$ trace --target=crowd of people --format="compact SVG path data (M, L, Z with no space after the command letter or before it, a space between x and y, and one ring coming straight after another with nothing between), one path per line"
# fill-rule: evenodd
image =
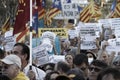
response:
M96 38L96 44L97 48L96 49L88 50L84 50L80 49L80 45L82 41L81 41L80 37L75 37L74 39L70 39L62 41L61 42L61 53L58 55L63 55L65 56L65 60L54 63L49 62L45 64L38 66L36 66L35 61L32 65L29 63L30 59L30 51L29 46L24 43L16 43L13 48L11 52L9 54L2 48L0 48L0 80L120 80L120 56L119 51L117 55L116 52L112 51L114 52L108 53L106 50L106 46L108 46L109 45L107 40L112 39L110 38L115 38L115 35L111 34L110 33L109 31L107 32L103 30L107 35L109 32L109 36L102 35L98 38ZM110 30L109 28L108 30ZM55 55L54 53L53 55Z

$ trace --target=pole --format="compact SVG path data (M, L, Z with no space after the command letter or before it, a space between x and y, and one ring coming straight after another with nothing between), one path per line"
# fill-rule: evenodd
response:
M32 67L32 0L30 0L30 64Z

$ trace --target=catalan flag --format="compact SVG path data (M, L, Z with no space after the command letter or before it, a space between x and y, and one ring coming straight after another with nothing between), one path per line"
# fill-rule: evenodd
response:
M48 26L50 26L52 22L53 17L59 13L60 13L62 9L61 4L61 0L54 0L52 6L52 8L51 9L47 11L45 18L45 24Z
M80 13L80 20L81 22L85 22L86 23L87 21L88 23L92 14L90 9L92 5L90 4L88 5L84 8L83 9Z
M26 29L26 24L30 19L30 0L19 0L18 10L17 11L16 18L14 26L13 35L23 31Z
M5 32L10 30L10 18L9 16L3 25L2 28L2 34L6 33Z
M87 23L88 22L93 18L97 18L101 16L101 14L102 14L99 6L93 1L92 1L84 8L83 9L80 13L80 21L83 22Z
M101 17L102 14L100 6L98 5L94 2L93 1L92 7L92 11L91 9L92 13L92 18L96 18Z

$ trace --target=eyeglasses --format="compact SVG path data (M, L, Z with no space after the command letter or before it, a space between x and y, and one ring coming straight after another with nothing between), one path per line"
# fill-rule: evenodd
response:
M99 72L101 69L94 67L89 67L89 70L92 71L94 70L95 72Z
M120 66L120 62L118 61L114 62L113 61L113 65L118 66Z
M79 69L82 69L80 70L84 71L88 68L83 67Z

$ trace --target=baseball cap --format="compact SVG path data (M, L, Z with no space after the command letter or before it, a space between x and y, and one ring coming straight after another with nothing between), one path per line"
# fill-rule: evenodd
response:
M11 54L9 55L8 55L0 61L3 62L6 64L16 64L20 69L21 67L21 59L16 55Z

